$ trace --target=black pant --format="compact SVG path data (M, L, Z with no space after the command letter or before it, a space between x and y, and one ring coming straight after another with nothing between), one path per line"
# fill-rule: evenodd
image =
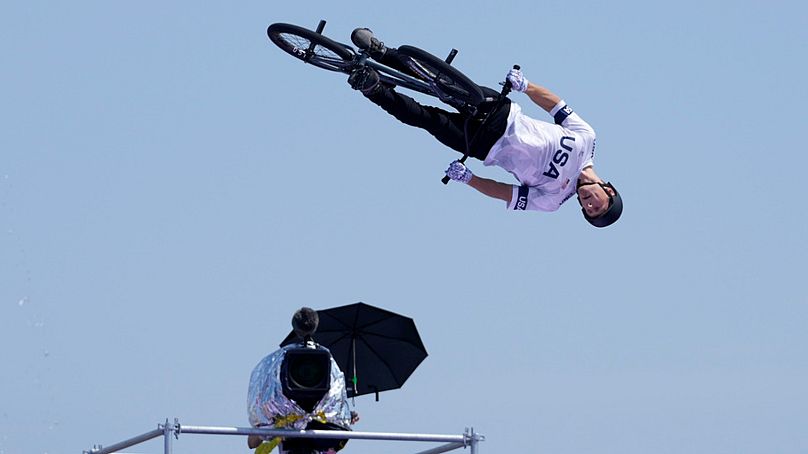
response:
M380 89L366 97L403 123L426 130L439 141L452 149L483 161L494 143L504 134L510 109L510 100L506 98L499 106L496 100L478 105L478 113L473 117L457 112L451 112L435 107L422 105L410 97L396 92L393 88L383 85ZM406 69L401 64L394 49L388 48L382 62L402 71ZM482 87L487 96L499 94L486 87Z

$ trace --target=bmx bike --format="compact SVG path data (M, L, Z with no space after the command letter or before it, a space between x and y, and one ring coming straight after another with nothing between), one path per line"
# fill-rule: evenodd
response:
M372 68L378 72L381 82L393 86L399 86L434 97L458 110L469 118L477 115L479 106L483 103L495 102L503 102L511 89L510 83L506 80L500 93L480 87L451 64L458 52L454 48L445 59L441 59L417 47L406 45L398 46L397 51L401 64L409 70L407 73L372 59L368 52L331 39L322 34L326 21L321 19L315 31L297 25L282 23L271 24L267 30L267 35L272 42L288 54L304 62L326 70L348 74L364 66ZM466 151L459 162L464 162L469 155L470 145L474 142L474 138L467 138ZM442 179L444 184L449 182L448 176Z

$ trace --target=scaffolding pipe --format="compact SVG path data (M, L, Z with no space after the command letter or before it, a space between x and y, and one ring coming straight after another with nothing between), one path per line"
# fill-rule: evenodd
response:
M159 428L151 431L106 447L98 446L89 451L84 451L85 454L109 454L144 442L158 437L164 435L164 428Z
M403 441L441 442L447 444L423 451L416 454L439 454L460 448L471 447L471 454L478 454L477 444L486 438L467 428L465 433L460 435L394 433L342 431L336 430L299 430L233 427L195 426L183 426L175 419L174 424L170 424L168 420L163 424L159 424L157 429L112 445L104 447L97 445L90 451L84 451L84 454L110 454L161 436L164 436L164 454L172 454L172 435L177 438L180 433L222 435L256 435L266 437L332 439L353 439Z
M163 425L164 447L164 454L172 454L172 443L171 436L174 432L174 426L170 426L167 418L164 427Z
M301 438L352 439L400 441L412 441L458 443L464 445L469 441L466 435L415 434L368 432L321 430L304 430L296 431L285 429L268 429L233 427L191 426L179 425L178 433L210 434L217 435L256 435L272 437Z
M485 440L485 436L478 433L475 433L473 428L469 429L466 434L470 439L470 454L478 454L478 443Z
M461 448L462 448L466 445L463 443L451 443L443 445L417 453L415 454L439 454Z

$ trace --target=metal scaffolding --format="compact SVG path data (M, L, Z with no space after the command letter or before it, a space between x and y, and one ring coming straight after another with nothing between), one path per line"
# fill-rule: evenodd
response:
M99 445L94 446L91 450L83 451L84 454L111 454L130 447L162 436L164 440L164 454L172 454L172 437L178 439L180 434L236 435L245 436L254 435L270 437L324 439L352 439L402 441L435 442L444 444L415 454L437 454L461 448L470 448L471 454L478 454L478 443L485 440L484 436L474 432L473 428L467 428L463 434L457 435L393 433L317 430L296 430L230 427L198 426L182 426L176 418L172 425L167 418L164 424L158 424L158 428L142 434L106 447Z

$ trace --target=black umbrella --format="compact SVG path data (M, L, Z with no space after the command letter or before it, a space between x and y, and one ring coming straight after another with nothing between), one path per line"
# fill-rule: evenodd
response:
M362 302L349 305L317 311L319 318L319 325L313 336L314 341L328 348L340 368L350 379L352 384L347 387L349 397L372 393L376 393L376 400L380 391L400 388L416 368L426 357L427 353L412 319ZM300 341L292 331L280 345L283 346Z

